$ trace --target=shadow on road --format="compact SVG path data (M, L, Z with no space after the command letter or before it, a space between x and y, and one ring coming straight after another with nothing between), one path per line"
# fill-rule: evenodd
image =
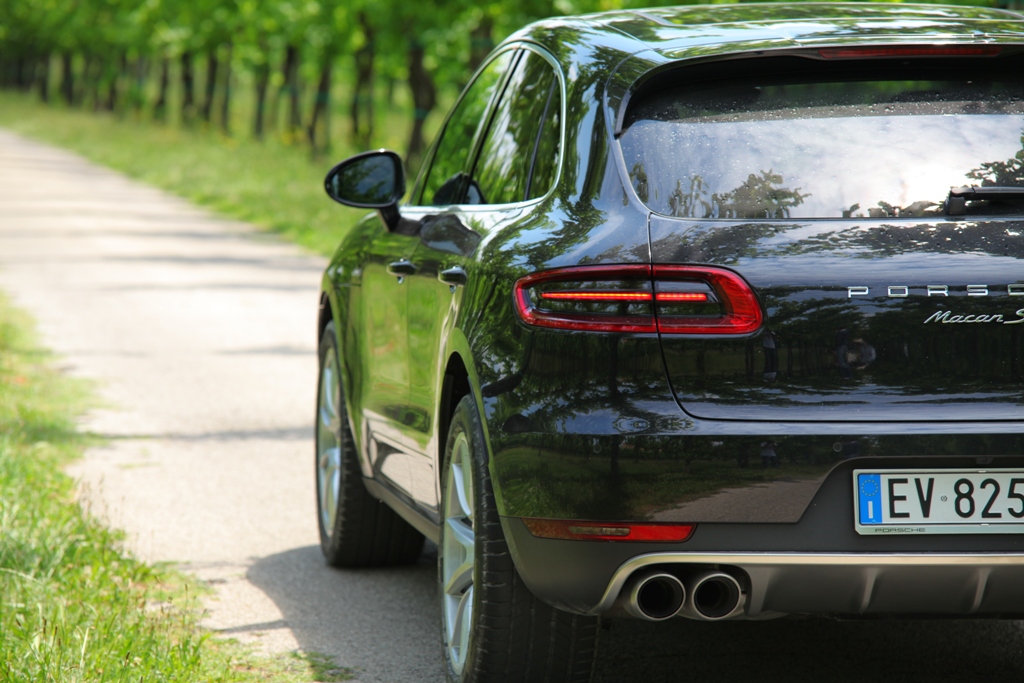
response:
M1017 680L1024 669L1024 630L1018 621L839 621L820 619L787 619L759 622L703 623L677 619L662 623L611 621L602 632L595 683L665 683L704 681L884 681ZM436 548L430 544L415 566L395 569L333 570L325 566L318 547L311 546L260 559L248 573L249 579L275 601L303 649L336 655L338 663L358 670L360 681L376 681L429 683L442 680L439 651L435 577Z
M439 683L443 680L439 641L439 612L436 603L436 547L428 543L417 564L401 568L338 570L327 567L318 546L298 548L260 559L248 570L247 578L275 602L303 650L333 655L338 664L356 670L360 682L415 683Z
M1024 667L1024 634L1018 621L837 621L821 619L788 619L758 622L704 623L678 619L663 623L615 621L602 634L595 683L638 681L645 683L765 681L849 682L888 681L910 682L1019 680Z

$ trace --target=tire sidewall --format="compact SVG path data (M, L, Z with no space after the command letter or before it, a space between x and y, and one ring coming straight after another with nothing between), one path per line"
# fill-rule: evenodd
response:
M332 320L327 325L320 340L316 408L316 435L314 441L314 462L315 476L316 514L322 550L327 557L337 554L341 517L337 510L335 516L335 527L329 536L324 528L321 508L319 452L319 440L321 400L323 393L324 367L329 350L334 350L335 374L339 378L337 404L344 420L345 404L340 385L340 372L338 351L334 325ZM342 479L345 475L345 467L341 466L338 489L335 493L336 507L341 508L341 497L344 487ZM343 426L335 436L342 451L342 459L346 458Z
M438 545L438 604L442 614L441 634L442 650L447 680L453 683L470 683L476 678L473 674L477 652L477 626L480 616L480 608L486 594L482 577L484 562L482 547L487 539L481 538L482 522L486 516L495 514L487 469L487 459L480 418L472 396L466 396L460 401L453 415L445 448L441 481L442 536ZM445 526L444 515L448 476L452 473L450 464L453 446L460 432L466 434L470 448L473 473L474 532L476 540L474 548L474 587L472 620L466 658L461 674L456 673L449 656L446 627L443 619L444 599L443 572L443 554Z

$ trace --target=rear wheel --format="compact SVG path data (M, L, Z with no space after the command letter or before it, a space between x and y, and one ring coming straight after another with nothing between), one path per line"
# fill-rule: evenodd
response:
M591 679L596 649L598 619L573 615L544 604L530 593L516 570L503 535L489 478L480 418L471 396L460 401L453 416L444 460L442 486L443 523L439 548L439 576L442 617L442 639L448 678L452 683L522 682L585 682Z
M321 339L319 353L320 366L316 422L316 467L317 513L322 551L329 565L337 567L379 566L411 563L420 555L424 537L385 504L372 497L365 487L350 428L341 387L339 360L334 326L332 321L327 326Z

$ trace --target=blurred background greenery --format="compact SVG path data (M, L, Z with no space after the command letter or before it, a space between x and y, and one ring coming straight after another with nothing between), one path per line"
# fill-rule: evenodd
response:
M84 155L229 214L282 233L319 252L329 252L353 216L323 202L320 180L332 161L368 148L387 147L401 152L412 175L448 107L491 49L514 30L538 18L664 4L688 4L645 0L187 0L0 0L0 125L68 147ZM956 4L1023 8L1022 0L966 0Z

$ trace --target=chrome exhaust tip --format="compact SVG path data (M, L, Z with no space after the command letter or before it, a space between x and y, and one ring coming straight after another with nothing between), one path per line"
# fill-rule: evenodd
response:
M737 579L728 573L717 571L711 571L695 575L687 581L687 616L705 620L719 620L730 616L740 608L743 597L742 589Z
M630 579L626 592L625 611L634 617L650 621L662 621L676 616L683 607L686 597L686 588L678 577L662 571L650 571L636 574Z

